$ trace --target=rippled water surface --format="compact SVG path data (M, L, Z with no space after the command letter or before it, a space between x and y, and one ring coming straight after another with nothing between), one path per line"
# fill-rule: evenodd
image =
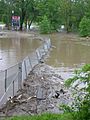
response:
M62 71L73 71L70 69L76 69L74 68L79 67L86 63L90 63L90 40L88 39L84 39L84 40L80 38L76 35L70 34L56 33L51 35L50 36L52 42L53 48L50 54L49 58L48 58L46 63L52 66L56 67L60 67ZM16 35L16 37L10 38L4 38L0 39L0 70L3 70L15 64L32 52L36 50L35 49L41 45L41 41L37 40L32 40L32 38L28 37L27 38L21 37Z
M26 38L18 36L17 35L16 33L16 37L10 38L1 38L0 41L0 70L3 70L15 64L24 58L32 52L36 50L35 49L41 45L41 41L39 40L32 40L32 38L28 37L24 37Z
M79 38L77 35L69 34L70 35L66 34L63 34L59 33L57 34L53 34L50 36L52 41L53 48L47 61L47 65L48 64L55 67L60 67L61 69L61 71L72 71L72 69L76 69L77 67L81 67L82 65L86 63L90 63L90 40L88 39Z

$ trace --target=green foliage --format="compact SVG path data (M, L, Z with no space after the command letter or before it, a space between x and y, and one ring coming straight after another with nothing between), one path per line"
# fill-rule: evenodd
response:
M69 113L73 112L70 106L63 104L62 103L59 107L61 108L59 109L63 109L64 113Z
M90 64L86 64L81 70L74 72L76 73L74 77L69 79L64 83L68 86L72 85L71 86L72 86L73 83L78 80L81 82L86 83L84 84L88 84L87 85L80 89L80 88L75 86L74 89L74 94L73 96L75 100L72 104L73 105L66 107L68 106L64 107L66 106L63 107L64 111L66 110L67 112L71 111L71 115L73 116L73 120L90 120Z
M84 65L81 71L86 72L90 71L90 64L86 64L85 67Z
M84 16L87 16L87 18L90 18L90 0L0 0L0 21L2 21L6 23L9 26L11 23L12 10L14 10L14 15L20 16L21 20L20 26L21 30L22 28L23 23L27 23L28 20L29 28L33 21L34 22L38 22L38 23L42 22L42 20L43 16L47 16L48 22L49 20L50 28L50 29L55 31L60 28L60 27L62 24L65 25L67 32L74 31L78 30L79 26L79 24L81 20ZM87 30L86 26L81 25L80 32L82 36L86 36L86 35L90 34L89 32L88 34L88 28ZM85 24L89 24L87 21Z
M60 0L43 0L45 1L40 0L39 5L38 3L38 8L37 8L39 12L39 16L37 17L39 22L41 22L44 15L45 16L46 16L50 24L50 28L53 32L53 29L55 31L60 27L61 23L61 17L62 19L60 12Z
M23 116L17 117L13 117L9 119L6 120L73 120L70 114L54 114L44 113L46 114L32 116Z
M43 33L50 33L51 29L49 20L48 20L47 16L43 16L42 20L39 24L40 28L40 32Z
M79 25L79 27L80 35L84 37L89 36L90 36L90 19L89 19L85 17L83 17Z
M69 79L65 81L65 85L68 87L70 87L71 84L75 82L78 78L77 74L76 76L73 77L75 78L69 78Z

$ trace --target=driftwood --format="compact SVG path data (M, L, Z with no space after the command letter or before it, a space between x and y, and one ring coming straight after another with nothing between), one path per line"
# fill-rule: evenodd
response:
M34 98L36 98L36 96L32 96L27 98L28 99L20 99L22 98L22 94L20 94L20 95L16 97L15 95L13 98L11 97L10 96L7 102L0 110L0 112L2 112L7 116L9 115L7 114L9 110L13 109L16 105L26 103L30 100ZM24 108L23 111L25 111ZM28 114L30 114L29 112ZM28 112L28 111L27 110L27 112Z

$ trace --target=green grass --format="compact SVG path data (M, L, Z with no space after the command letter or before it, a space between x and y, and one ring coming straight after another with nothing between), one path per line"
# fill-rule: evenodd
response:
M73 120L71 115L69 114L51 114L47 113L45 114L32 116L18 116L6 119L4 120Z

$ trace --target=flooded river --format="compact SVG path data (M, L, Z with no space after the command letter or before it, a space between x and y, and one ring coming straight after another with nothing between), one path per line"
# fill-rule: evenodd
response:
M68 34L60 33L54 34L54 33L48 36L51 38L52 46L53 46L51 51L50 52L49 56L46 60L46 63L51 66L53 67L58 67L59 69L59 73L63 79L66 79L74 75L73 74L74 69L80 68L83 65L87 63L90 63L90 42L89 38L81 38L76 35L72 34ZM0 38L0 70L4 70L14 65L34 51L35 51L35 49L39 47L42 43L40 40L32 39L32 35L31 37L27 35L23 34L23 36L15 33L13 37ZM4 82L5 78L4 77L5 75L1 73L1 81L2 85L0 87L0 91L2 91L0 94L1 97L5 91L3 88L5 87L5 83ZM9 75L11 73L10 71ZM58 68L54 68L56 69Z
M52 42L53 48L51 52L50 51L50 55L46 62L48 64L55 67L59 67L63 70L65 71L66 69L68 70L79 67L86 63L90 63L90 40L84 40L80 39L77 35L69 34L58 33L56 34L53 33L50 37ZM0 70L3 70L15 64L19 61L24 58L29 54L35 50L35 49L41 45L41 41L37 40L32 40L32 37L22 37L15 35L15 37L11 38L1 38L0 41Z
M79 38L77 35L69 34L63 34L59 33L57 34L53 34L50 36L52 40L53 49L52 50L50 53L50 55L48 59L47 60L47 64L48 64L55 67L60 67L61 71L64 76L64 78L67 78L74 69L79 68L85 64L86 63L90 63L90 40L88 39Z
M32 52L41 45L41 41L39 40L32 40L32 37L25 37L27 36L23 37L18 35L19 34L14 34L14 35L11 39L10 37L8 38L0 38L0 70L4 70L8 68L13 65L14 65L18 62L24 58Z

